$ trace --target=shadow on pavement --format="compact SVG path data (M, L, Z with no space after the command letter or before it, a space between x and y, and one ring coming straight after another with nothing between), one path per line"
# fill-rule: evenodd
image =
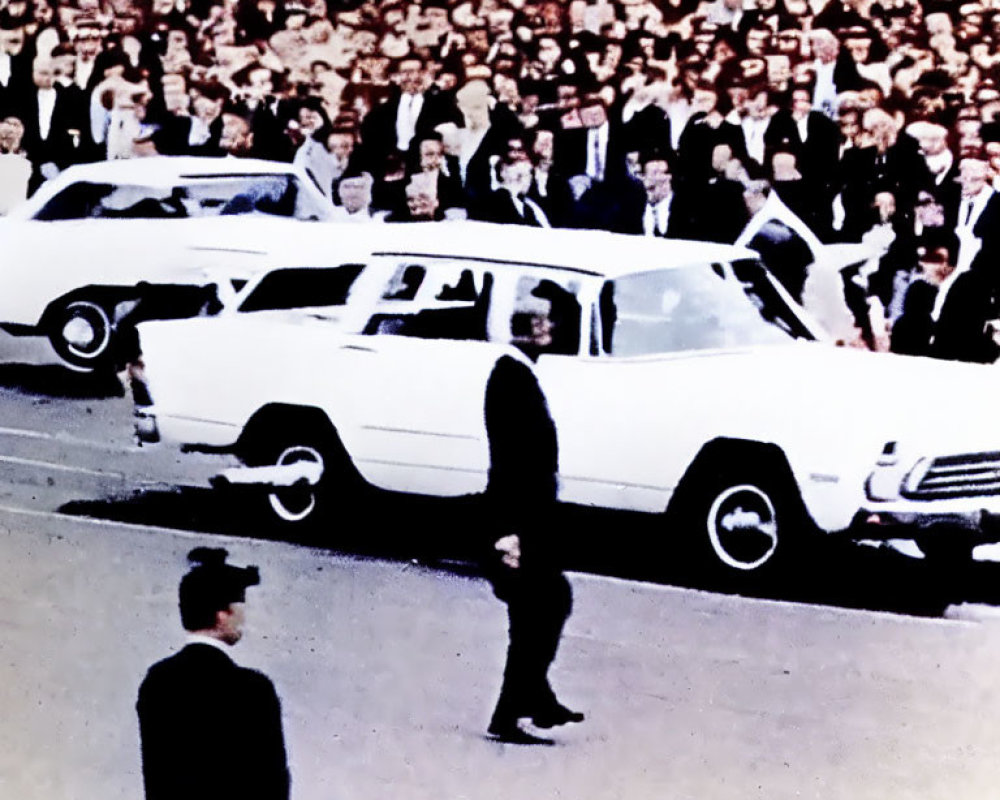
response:
M977 562L946 568L884 548L867 547L826 536L813 537L791 568L771 576L732 577L699 566L682 532L669 531L661 517L563 506L556 522L568 570L761 598L925 616L940 616L948 605L966 602L1000 604L1000 564ZM142 491L126 497L97 501L74 501L60 508L62 513L191 531L284 540L361 557L418 562L459 574L476 575L481 548L488 545L488 528L480 498L439 499L377 492L358 505L356 513L340 515L346 526L337 530L332 522L307 536L262 523L261 506L221 496L213 489L188 487L169 491Z
M0 388L16 389L24 394L76 399L94 399L124 396L124 390L116 375L111 372L81 373L60 365L38 365L11 363L0 365Z

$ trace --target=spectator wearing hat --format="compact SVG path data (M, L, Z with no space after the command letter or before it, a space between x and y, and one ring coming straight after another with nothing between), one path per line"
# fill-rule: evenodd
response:
M272 682L262 673L236 665L226 651L242 639L245 629L245 590L260 583L258 568L227 564L227 550L199 547L187 554L193 566L180 582L179 605L182 625L189 635L182 650L150 667L140 687L136 707L139 721L144 785L147 800L217 800L224 797L254 798L258 800L288 800L290 785L279 700Z
M222 123L218 145L223 155L246 158L259 156L255 146L255 139L252 113L243 103L229 103L223 110L221 117Z

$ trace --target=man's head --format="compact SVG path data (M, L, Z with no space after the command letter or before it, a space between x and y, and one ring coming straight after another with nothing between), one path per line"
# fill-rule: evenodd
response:
M421 171L426 172L436 172L440 170L444 161L444 145L442 136L439 134L429 134L420 141L418 146L419 154L419 163Z
M0 153L14 153L20 150L25 130L24 126L20 118L12 115L0 120Z
M840 47L839 41L831 30L821 28L811 31L809 35L809 41L818 61L827 64L834 63L837 59Z
M962 159L959 166L959 174L957 180L961 188L962 197L974 197L988 184L988 165L986 161L980 158L967 157Z
M529 159L524 155L509 154L501 160L499 167L499 178L500 184L514 195L524 195L530 187L533 176L533 167Z
M434 219L439 206L439 200L437 196L437 185L432 176L419 173L412 176L405 190L407 207L408 207L411 219L429 221Z
M400 61L396 70L396 78L402 93L416 94L422 91L424 87L424 62L418 57L405 57Z
M225 549L200 547L189 552L188 559L194 566L181 580L179 590L179 603L182 625L188 631L207 635L233 646L243 635L245 590L260 583L259 571L256 566L240 567L225 563L228 553Z
M233 105L224 110L222 116L222 128L219 141L219 147L231 155L240 156L249 156L253 149L253 140L254 136L252 122L249 112L237 105Z
M925 278L935 285L940 285L954 270L957 255L958 245L953 234L943 234L925 237L918 246L917 255L919 266Z
M53 88L55 79L55 69L51 58L39 57L34 60L32 74L33 81L36 87L40 89L49 89Z
M372 201L372 187L374 182L370 173L364 172L357 175L343 178L337 185L338 196L343 207L349 214L354 214L368 210Z
M19 55L23 49L26 39L26 33L24 28L19 26L12 26L8 28L0 29L0 53L12 55Z
M607 120L607 110L604 99L601 95L595 93L585 96L581 103L579 111L581 120L585 128L597 128L603 125Z
M650 157L643 161L641 178L647 197L647 202L654 205L665 199L671 194L672 180L669 162L663 157Z

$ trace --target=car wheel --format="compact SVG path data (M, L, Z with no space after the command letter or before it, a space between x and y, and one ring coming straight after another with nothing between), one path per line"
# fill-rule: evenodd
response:
M50 317L47 325L49 338L55 352L73 369L79 371L93 371L111 362L114 327L107 311L99 302L86 299L77 299L69 302L58 308Z
M319 465L323 474L314 486L303 480L289 487L259 486L251 487L255 507L261 510L278 526L287 530L325 531L333 509L343 506L357 495L361 482L336 434L325 424L273 418L256 425L239 449L240 458L249 466L285 466L304 462Z
M806 535L810 526L808 517L789 476L785 479L779 475L761 475L759 468L752 471L734 470L726 472L698 471L684 491L688 499L683 503L682 518L695 535L697 548L713 570L734 577L754 575L776 571L786 559L797 541Z

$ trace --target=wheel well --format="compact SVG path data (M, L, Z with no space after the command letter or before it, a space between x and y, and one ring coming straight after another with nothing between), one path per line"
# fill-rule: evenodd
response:
M335 427L325 412L315 406L298 406L290 404L274 403L263 406L253 414L244 427L234 447L235 454L242 457L258 438L266 435L266 430L281 423L286 424L291 420L295 425L314 429L318 435L329 436L339 443L340 439Z
M39 328L45 330L51 325L54 316L69 303L81 300L87 300L99 305L106 311L110 320L114 324L114 310L116 305L125 300L138 298L139 293L136 287L87 286L76 289L50 302L44 311L39 321Z
M788 486L794 487L796 500L801 504L801 492L784 452L776 444L727 438L717 438L705 444L689 466L672 495L667 509L667 513L673 513L682 505L685 497L710 475L725 473L730 465L751 464L762 474L778 476Z

